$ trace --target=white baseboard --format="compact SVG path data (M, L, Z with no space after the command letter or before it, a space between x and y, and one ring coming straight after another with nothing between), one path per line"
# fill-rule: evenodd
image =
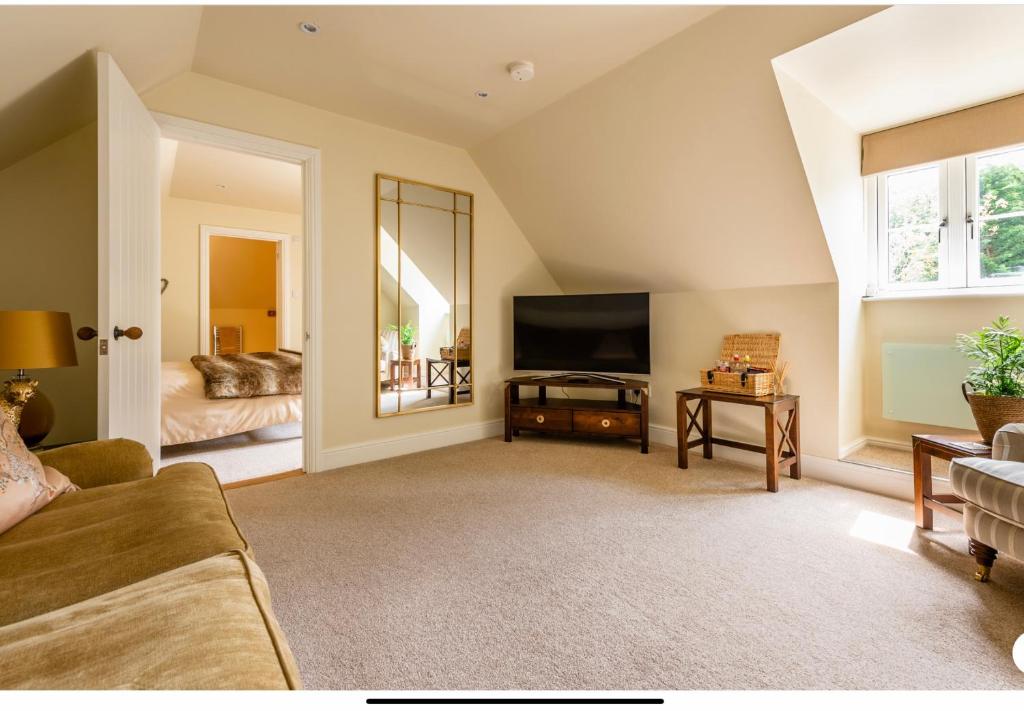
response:
M909 501L913 500L913 479L911 474L873 467L811 455L803 454L801 458L802 473L809 477L851 488ZM713 456L721 459L763 468L765 461L763 454L716 445ZM651 424L650 429L651 441L676 448L677 436L675 427Z
M322 450L319 457L320 471L324 471L366 462L378 460L497 436L503 433L504 420L492 420L446 429L350 445Z

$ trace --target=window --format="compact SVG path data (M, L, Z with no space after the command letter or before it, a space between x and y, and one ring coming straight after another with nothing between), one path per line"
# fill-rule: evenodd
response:
M865 181L868 209L876 214L868 220L870 244L877 261L877 272L869 293L875 292L1024 285L1024 145L960 157L868 177Z
M972 253L969 285L980 285L1006 283L1024 284L1024 146L1019 148L981 155L968 159L968 175L972 177L972 203L969 208L969 215L973 215L973 223L969 222L969 248Z

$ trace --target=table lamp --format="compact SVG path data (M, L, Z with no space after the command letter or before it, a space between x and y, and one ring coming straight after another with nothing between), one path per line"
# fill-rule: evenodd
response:
M26 369L35 369L74 366L78 365L73 337L70 316L67 312L41 311L0 311L0 369L12 369L17 371L17 376L4 382L0 392L0 415L8 417L16 426L20 425L23 407L37 393L38 382L25 374ZM52 416L43 433L35 433L35 441L41 441L53 426Z

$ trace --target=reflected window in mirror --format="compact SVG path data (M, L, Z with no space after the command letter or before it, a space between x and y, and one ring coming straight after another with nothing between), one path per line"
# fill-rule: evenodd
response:
M381 417L469 405L473 400L472 316L473 266L473 194L418 181L377 174L376 179L376 269L377 299L376 336L378 343L375 381L377 416Z

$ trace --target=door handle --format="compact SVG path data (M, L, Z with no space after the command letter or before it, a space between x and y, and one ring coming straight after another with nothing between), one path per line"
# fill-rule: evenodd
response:
M76 334L79 339L85 341L91 340L99 334L95 328L88 326L83 326L77 330Z
M123 335L131 340L138 340L143 335L143 331L140 327L134 326L124 330L117 326L115 326L113 330L113 335L115 340L119 340Z

